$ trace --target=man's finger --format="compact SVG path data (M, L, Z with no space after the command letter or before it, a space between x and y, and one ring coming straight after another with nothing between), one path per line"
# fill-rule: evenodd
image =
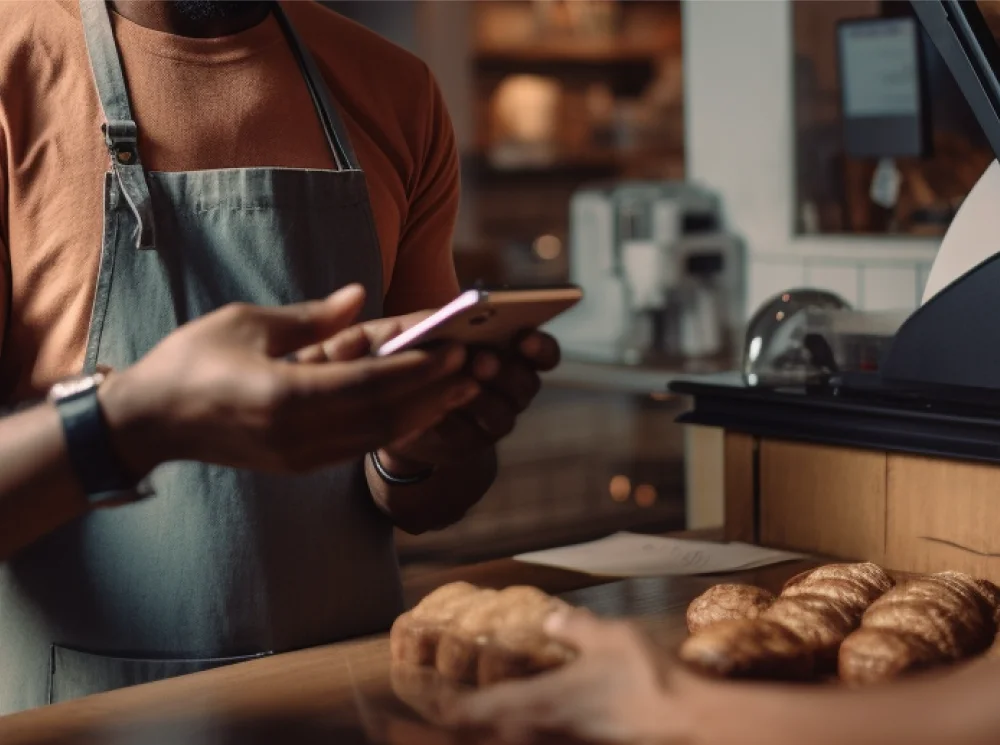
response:
M346 438L329 424L333 418L320 401L311 401L306 421L301 421L297 434L304 439L297 452L304 464L310 467L328 462L332 456L349 458L359 452L371 451L390 446L395 442L434 428L447 416L448 412L463 405L478 393L478 385L472 380L452 377L424 387L395 401L381 401L374 407L358 400L352 401L353 407L346 412L346 417L352 421L350 433ZM344 417L346 411L338 405L333 413Z
M300 350L294 354L295 361L301 363L340 362L359 359L368 355L372 349L371 342L363 327L359 325L354 325L335 334L332 338Z
M265 331L266 352L270 357L280 358L308 346L321 342L351 325L357 317L364 303L365 291L360 285L349 285L325 299L279 307L258 307L253 312Z
M492 440L478 424L475 418L465 408L452 412L445 420L439 428L442 439L447 442L456 444L456 457L465 457L468 453L493 445Z
M607 631L608 622L601 620L586 609L563 609L555 612L546 619L544 626L544 630L552 639L566 643L581 650L591 647L600 640Z
M484 434L487 441L496 441L506 436L515 428L517 410L508 398L490 389L484 388L481 394L468 404L461 413L466 417L470 417Z
M293 393L298 393L303 399L321 407L323 396L327 393L341 400L348 393L359 407L365 407L368 396L379 396L384 407L394 405L397 401L441 379L458 372L464 363L465 351L460 345L430 351L409 351L382 358L372 357L336 363L289 366L287 372Z
M311 363L333 361L343 361L357 359L370 353L420 320L428 314L422 312L406 316L392 317L367 321L351 327L319 343L300 350L294 355L297 362Z
M440 424L450 412L465 405L479 394L479 387L474 381L465 379L454 380L450 379L433 385L424 390L406 396L392 407L393 413L387 439L372 444L376 447L384 447L427 431Z
M401 452L405 452L415 459L437 462L442 465L459 462L471 453L491 445L491 441L462 407L452 411L443 418L441 422L417 436L411 435L390 444L390 448Z
M561 355L560 348L555 338L548 334L540 331L532 331L525 335L518 344L518 350L523 357L532 364L535 369L542 372L547 372L558 366Z
M430 315L432 311L422 311L402 316L396 316L368 321L362 324L374 348L376 348L420 322Z
M372 349L372 344L364 329L358 326L352 326L336 335L331 339L319 345L328 361L335 362L342 362L359 359L371 353Z
M510 355L506 355L496 358L498 362L495 374L483 381L488 388L494 390L508 400L515 413L519 413L525 410L538 393L541 387L540 377L533 367L518 357Z

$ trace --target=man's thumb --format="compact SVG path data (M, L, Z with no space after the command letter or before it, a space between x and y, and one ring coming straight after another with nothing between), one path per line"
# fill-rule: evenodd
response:
M589 640L601 634L601 622L590 612L582 609L574 608L562 608L552 613L544 622L544 631L550 638L576 646L585 645Z
M361 311L366 293L361 285L354 284L344 287L323 300L266 309L264 317L266 334L267 353L274 358L283 357L302 348L321 342L353 324Z

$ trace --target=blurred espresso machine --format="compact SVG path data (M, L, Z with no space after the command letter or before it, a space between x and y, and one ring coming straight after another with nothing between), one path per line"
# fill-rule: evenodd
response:
M576 359L628 364L672 364L738 355L742 339L745 279L743 243L724 229L720 202L715 195L687 182L619 182L587 187L575 193L570 206L570 280L584 289L584 301L551 324L548 330L558 338L566 354Z

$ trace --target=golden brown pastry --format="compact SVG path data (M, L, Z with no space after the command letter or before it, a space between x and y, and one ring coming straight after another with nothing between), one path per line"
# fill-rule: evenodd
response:
M496 594L495 590L482 590L466 582L456 582L440 587L432 592L410 611L399 616L392 626L389 636L391 657L393 662L417 665L433 665L436 658L438 642L443 629L470 606Z
M776 622L760 618L752 620L737 620L721 621L690 637L682 645L678 653L681 661L696 671L715 677L767 680L808 680L814 673L814 658L811 650L798 635Z
M992 621L996 609L998 588L986 579L976 579L967 574L954 571L946 571L928 575L924 577L947 584L965 598L973 600L979 604L984 614Z
M867 608L893 586L893 580L882 568L871 562L829 564L799 575L786 584L780 597L764 617L777 621L794 632L810 646L816 656L816 665L819 672L832 672L836 669L838 649L846 636L858 627Z
M891 590L874 602L864 615L861 629L846 640L839 653L839 671L841 679L852 684L874 683L927 668L951 663L979 653L991 643L996 629L982 585L967 575L955 572L945 572L915 578Z
M984 579L975 579L975 585L985 600L992 615L993 621L999 632L1000 630L1000 587L988 580Z
M935 575L930 575L909 582L898 590L887 594L879 603L873 605L865 615L863 625L868 628L876 628L913 633L927 640L938 648L941 655L955 659L981 651L993 635L992 622L984 610L980 597L969 585Z
M918 635L906 633L887 633L883 630L862 627L847 637L841 645L839 655L839 676L846 682L857 685L869 684L894 678L906 672L913 672L931 667L936 659L937 651L933 645Z
M847 574L867 583L886 588L891 587L894 583L889 574L880 566L873 562L843 562L826 564L803 572L788 580L784 586L782 592L794 585L805 581L814 582L820 580L841 578Z
M477 602L447 625L442 631L434 664L439 673L449 680L471 684L476 683L477 677L479 648L488 641L497 617L501 612L499 601L500 592L482 602Z
M549 597L537 597L514 605L498 618L491 637L479 650L477 670L477 681L481 686L505 680L525 677L558 667L572 660L576 651L548 637L543 630L544 621L555 609L567 606L562 601Z
M767 590L750 585L740 584L720 584L712 587L696 598L688 607L686 615L687 626L690 633L697 633L720 621L730 620L755 619L774 602L775 596Z
M796 635L812 652L820 669L831 669L834 665L838 648L847 635L857 627L864 609L855 609L848 604L837 599L818 594L812 595L803 594L792 597L779 597L762 618L778 623Z
M424 679L427 670L435 671L442 681L461 684L486 684L514 677L523 677L562 665L574 656L574 650L547 637L543 630L544 619L558 608L567 607L565 603L533 587L515 586L499 591L477 588L467 583L459 582L439 587L410 611L399 616L390 631L391 659L401 681Z
M825 565L798 575L787 582L780 594L784 597L791 597L802 594L820 594L848 602L855 608L861 606L866 607L892 587L894 582L884 569L871 562L846 564L842 563Z
M492 682L501 679L508 666L512 673L519 669L528 675L536 664L542 669L554 666L551 647L546 645L542 625L545 617L566 604L533 587L513 586L500 591L487 600L475 603L446 626L441 635L437 650L436 665L438 672L448 680L473 684L481 679ZM513 653L520 655L520 662L504 659L504 644ZM483 670L480 675L480 658L487 649Z

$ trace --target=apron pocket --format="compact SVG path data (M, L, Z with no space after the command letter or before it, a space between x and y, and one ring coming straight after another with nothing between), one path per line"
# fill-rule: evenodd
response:
M80 651L53 644L51 651L49 682L49 704L57 703L94 694L212 669L264 657L264 653L244 656L195 659L153 659L107 656Z

